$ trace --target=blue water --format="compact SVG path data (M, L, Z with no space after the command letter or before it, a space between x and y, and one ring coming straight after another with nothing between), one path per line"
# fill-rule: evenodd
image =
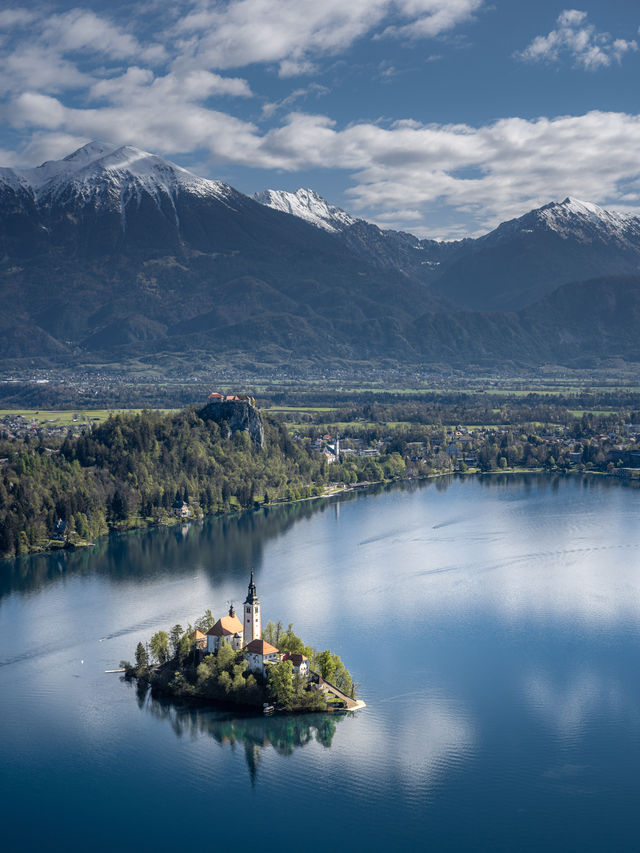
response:
M0 774L2 850L157 851L256 844L261 851L422 849L468 851L638 850L637 811L640 786L640 489L602 478L547 478L531 476L439 480L175 528L108 537L91 550L0 563ZM156 630L195 620L209 606L216 616L244 599L250 567L254 567L264 617L290 622L309 644L338 651L355 677L368 708L353 715L267 719L158 701L103 670L115 667Z

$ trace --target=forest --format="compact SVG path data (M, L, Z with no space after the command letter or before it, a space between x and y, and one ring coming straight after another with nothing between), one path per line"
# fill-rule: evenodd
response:
M571 410L550 398L517 397L492 407L480 400L453 396L428 402L405 399L382 400L336 409L279 412L264 415L265 446L259 447L244 430L231 431L200 416L194 407L168 413L150 410L115 414L75 435L53 436L41 431L33 436L0 439L0 558L52 548L86 544L107 532L177 522L172 505L185 501L191 519L324 495L328 488L456 472L508 470L592 470L612 472L638 466L640 444L630 426L640 421L637 397L627 400L634 408L594 412ZM316 438L326 432L341 438L339 459L332 464ZM64 536L56 541L55 529L60 519L64 522Z
M321 493L327 477L326 463L291 441L285 428L270 420L265 423L265 448L255 446L246 432L238 431L227 437L215 422L201 420L194 409L187 409L167 416L153 411L116 415L78 436L67 436L58 448L51 439L39 438L0 442L0 556L18 555L47 546L58 518L67 522L67 536L90 541L112 529L119 530L170 521L175 499L187 501L192 517L243 509L274 500L291 500Z

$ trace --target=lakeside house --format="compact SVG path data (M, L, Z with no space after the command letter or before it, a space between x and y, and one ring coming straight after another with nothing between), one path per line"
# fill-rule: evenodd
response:
M67 521L60 518L58 518L53 528L51 535L52 540L65 542L68 540L69 530L69 525Z
M176 499L172 506L172 510L174 514L177 518L187 519L190 515L190 510L188 504L184 500L180 500Z

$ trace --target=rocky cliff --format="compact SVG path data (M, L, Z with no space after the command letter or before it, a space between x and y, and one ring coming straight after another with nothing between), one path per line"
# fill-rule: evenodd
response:
M248 401L216 401L209 404L197 413L204 420L213 420L221 426L225 424L229 434L240 430L248 432L251 439L262 448L264 444L264 427L260 411Z

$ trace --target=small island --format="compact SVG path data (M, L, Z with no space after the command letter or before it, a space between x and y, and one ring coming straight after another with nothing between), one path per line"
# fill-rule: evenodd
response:
M265 713L282 712L289 713L350 711L365 707L365 702L356 698L356 686L340 658L329 649L319 652L308 646L295 634L291 623L285 631L280 623L268 622L264 632L261 627L261 608L252 571L241 620L231 604L227 615L215 620L210 609L192 626L185 630L178 623L169 632L159 631L152 636L148 644L138 643L135 664L120 662L127 679L137 679L139 685L149 685L153 693L184 699L206 700L262 709Z

